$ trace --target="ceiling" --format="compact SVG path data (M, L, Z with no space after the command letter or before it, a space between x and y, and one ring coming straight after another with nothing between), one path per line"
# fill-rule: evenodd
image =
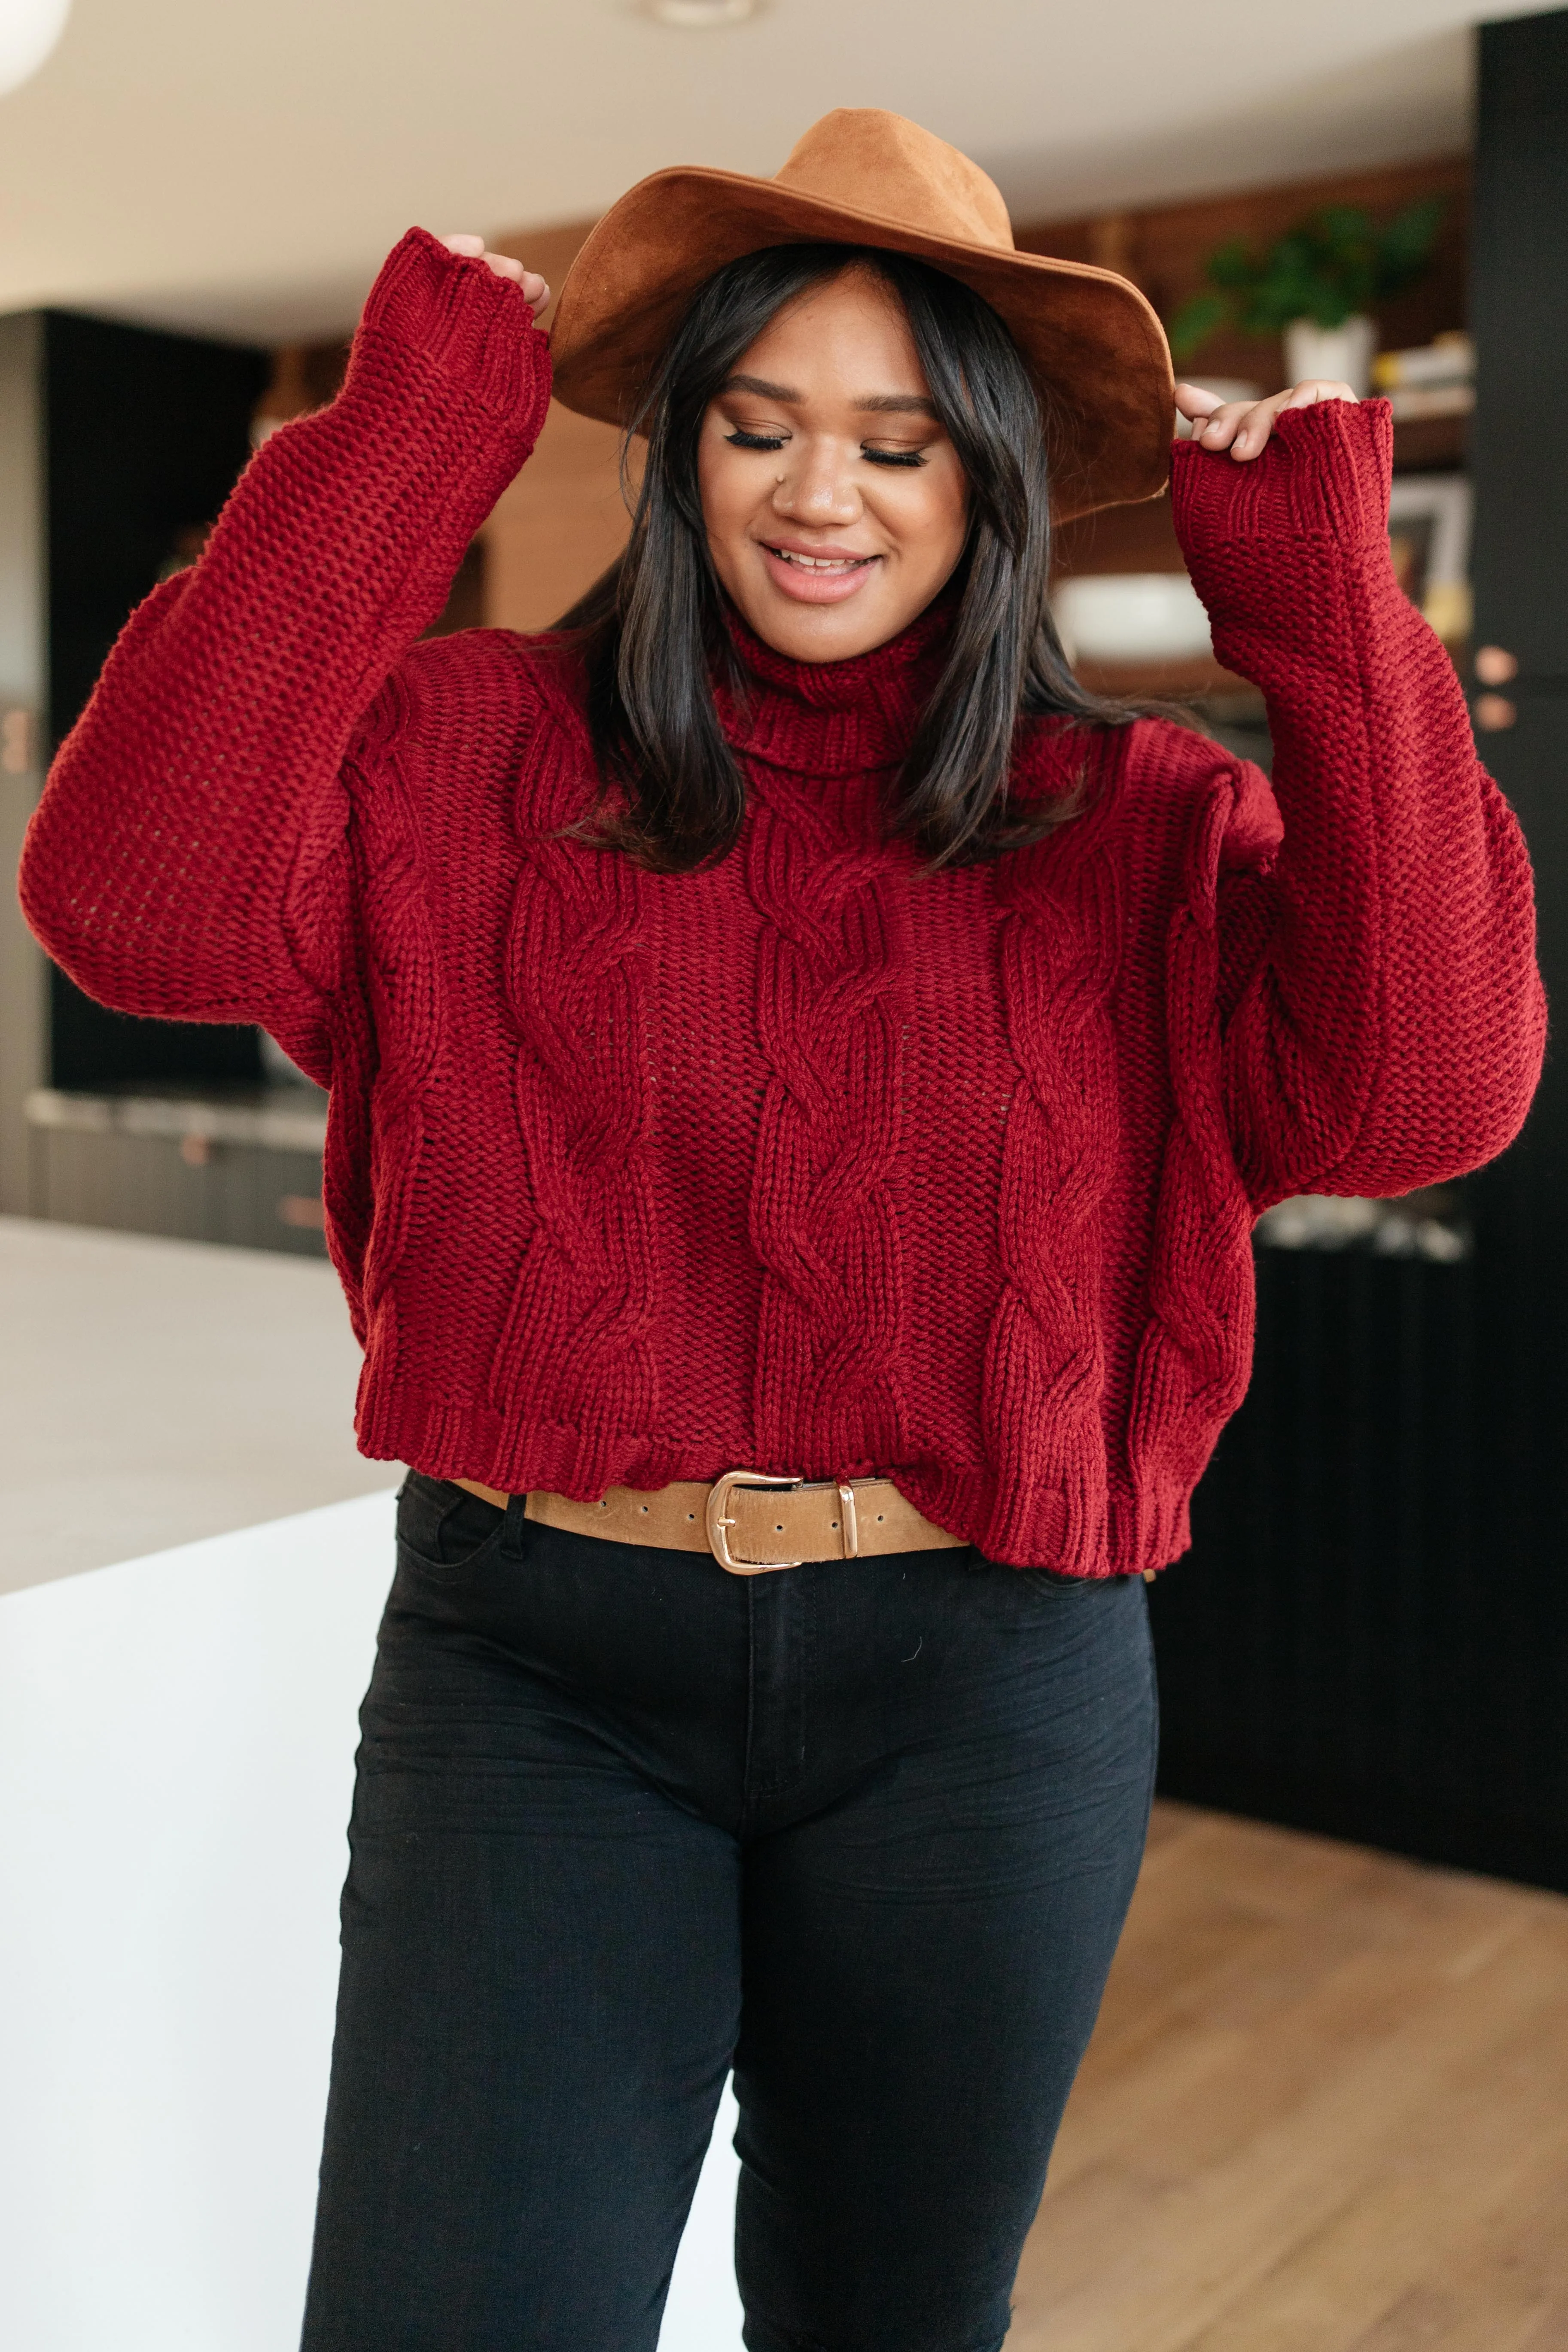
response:
M276 0L254 7L195 0L77 0L58 47L29 82L0 100L0 310L52 303L224 334L275 340L340 332L351 322L378 257L409 224L489 231L590 217L643 173L681 161L771 173L807 123L835 105L881 105L916 118L985 163L1021 221L1449 152L1468 138L1470 12L1461 0L1314 0L1310 7L1246 0L766 0L752 22L715 31L667 29L630 0Z

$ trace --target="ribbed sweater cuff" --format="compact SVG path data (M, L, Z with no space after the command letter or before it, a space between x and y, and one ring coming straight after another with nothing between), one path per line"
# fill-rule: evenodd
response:
M1325 402L1280 415L1271 443L1260 457L1245 464L1184 442L1173 450L1172 490L1176 532L1196 576L1210 551L1238 541L1328 539L1344 547L1386 545L1388 494L1392 463L1392 410L1387 400Z
M358 388L356 362L367 337L386 338L418 354L462 385L477 402L509 425L536 434L549 402L551 373L547 338L533 325L533 315L516 282L501 278L479 261L454 255L429 232L415 226L389 254L366 302L343 393L352 401Z

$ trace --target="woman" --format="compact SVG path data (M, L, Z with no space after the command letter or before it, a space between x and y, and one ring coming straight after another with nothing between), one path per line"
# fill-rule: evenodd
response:
M1223 658L1268 696L1279 789L1194 732L1097 703L1068 673L1045 608L1049 517L1158 491L1169 468L1173 394L1158 322L1123 280L1016 252L997 192L964 158L893 116L847 112L816 126L774 183L680 171L634 189L591 237L563 294L553 343L562 395L647 432L649 453L627 557L559 633L415 640L545 415L544 286L468 239L405 238L372 293L341 399L267 444L195 566L135 614L58 764L30 837L24 887L37 933L85 989L126 1012L263 1024L331 1091L328 1232L365 1348L361 1444L405 1463L396 1573L363 1717L338 2030L305 2341L311 2352L647 2352L726 2069L741 2103L738 2262L752 2352L970 2352L1002 2342L1013 2275L1138 1869L1152 1775L1154 1705L1142 1579L1184 1549L1189 1494L1247 1375L1252 1218L1291 1192L1392 1192L1450 1177L1501 1149L1524 1116L1542 1049L1527 866L1513 820L1476 761L1453 670L1393 581L1384 531L1389 411L1323 383L1229 407L1184 387L1174 512Z

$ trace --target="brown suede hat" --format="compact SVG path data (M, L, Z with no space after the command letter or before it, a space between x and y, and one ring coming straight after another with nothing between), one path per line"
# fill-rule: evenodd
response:
M692 166L662 171L637 184L595 226L575 258L560 294L552 331L556 394L573 411L625 426L635 418L641 394L691 296L716 269L766 247L810 240L893 248L931 263L978 292L1005 320L1045 397L1051 422L1055 520L1158 495L1167 481L1175 411L1171 358L1160 320L1140 290L1112 271L1016 250L1005 205L992 181L959 152L912 122L885 110L839 109L812 126L773 180Z

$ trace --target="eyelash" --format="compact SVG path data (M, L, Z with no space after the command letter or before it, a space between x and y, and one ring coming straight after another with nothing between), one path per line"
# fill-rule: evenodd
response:
M882 452L873 450L863 446L861 454L868 463L905 468L923 466L928 460L919 452ZM775 452L784 446L782 438L750 434L738 427L726 437L731 446L750 450Z

